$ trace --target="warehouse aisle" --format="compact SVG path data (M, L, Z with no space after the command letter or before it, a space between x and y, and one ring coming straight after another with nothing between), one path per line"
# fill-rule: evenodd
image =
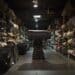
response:
M46 50L48 49L44 50L45 60L32 60L33 48L29 48L31 49L26 53L26 55L21 56L19 60L9 71L9 72L13 72L18 70L19 71L26 71L35 70L33 71L38 70L75 70L75 60L74 62L71 58L70 60L70 64L68 66L68 62L67 57L65 57L59 53L55 52L57 51L51 50Z
M19 57L19 59L16 64L12 66L13 67L9 69L10 73L12 71L16 71L20 66L26 63L32 63L32 59L33 49L32 46L27 52L25 55Z
M14 65L13 65L11 69L9 69L9 71L4 75L18 75L16 74L23 75L48 75L53 74L51 75L61 74L59 73L66 75L66 72L70 74L67 75L72 74L68 72L72 72L71 71L73 72L75 69L75 60L74 62L71 58L70 61L69 66L68 64L67 60L68 61L66 57L65 57L59 53L58 54L55 50L51 50L47 49L42 51L44 51L45 59L46 60L32 60L33 50L33 48L29 48L31 49L27 51L29 52L26 53L26 55L21 56L18 62Z

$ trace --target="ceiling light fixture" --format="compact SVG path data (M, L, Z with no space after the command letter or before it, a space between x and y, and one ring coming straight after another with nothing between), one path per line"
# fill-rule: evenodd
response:
M36 4L34 4L33 7L36 8L39 6Z
M41 15L33 15L33 18L36 19L41 18Z
M36 8L38 7L38 1L36 0L31 1L33 2L33 7Z

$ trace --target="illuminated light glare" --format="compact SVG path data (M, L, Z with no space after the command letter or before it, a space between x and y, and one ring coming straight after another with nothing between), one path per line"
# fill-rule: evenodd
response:
M33 15L33 17L34 19L39 18L41 18L41 15Z
M34 4L33 7L36 8L39 6L36 4Z
M38 20L39 19L35 18L35 22L38 22Z

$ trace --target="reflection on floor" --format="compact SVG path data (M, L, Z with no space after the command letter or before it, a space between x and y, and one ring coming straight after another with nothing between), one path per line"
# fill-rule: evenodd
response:
M61 54L55 51L51 50L47 50L49 49L45 50L44 49L45 57L47 62L53 64L64 64L68 65L66 64L75 65L75 61L71 59L70 58L68 62L68 57L64 56Z
M28 71L35 70L41 70L39 71L44 70L75 70L75 61L71 59L69 60L69 64L66 56L65 58L64 56L60 54L55 51L48 50L44 50L45 60L32 60L33 48L30 48L30 49L27 53L26 55L20 57L19 61L16 63L17 64L13 66L9 71L9 72L20 71L26 71L30 70Z

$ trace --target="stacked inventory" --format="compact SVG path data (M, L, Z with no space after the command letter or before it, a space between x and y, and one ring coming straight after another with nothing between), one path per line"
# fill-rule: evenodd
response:
M13 51L17 51L15 49L17 41L17 39L19 31L19 25L16 24L15 21L17 19L13 11L12 9L11 11L10 7L9 9L7 4L6 4L2 1L0 3L0 64L1 62L9 66L14 62L16 62L17 58L14 57L14 53L17 53ZM12 61L10 60L13 59Z
M68 52L71 53L73 53L74 56L75 54L74 55L75 51L75 46L74 48L75 44L75 34L74 36L75 32L75 26L73 22L72 23L73 19L70 19L66 24L62 25L61 24L61 28L60 26L59 29L55 31L56 37L57 47L57 51L59 51L64 54L68 54Z

